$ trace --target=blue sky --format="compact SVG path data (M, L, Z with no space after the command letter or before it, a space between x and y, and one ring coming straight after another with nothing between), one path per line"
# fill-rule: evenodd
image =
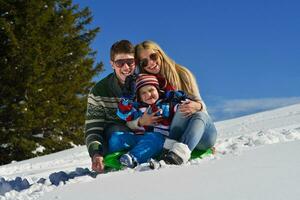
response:
M120 1L75 0L74 3L78 3L81 8L87 6L91 8L94 19L92 26L99 26L101 30L91 46L98 51L96 60L104 62L105 71L96 77L97 81L112 72L109 62L109 48L116 40L127 39L136 44L145 40L154 40L164 49L166 53L178 63L187 67L193 72L198 82L202 96L215 119L219 120L300 102L300 1L294 0L253 0L249 1L235 0L198 0L180 1L162 0L142 1Z

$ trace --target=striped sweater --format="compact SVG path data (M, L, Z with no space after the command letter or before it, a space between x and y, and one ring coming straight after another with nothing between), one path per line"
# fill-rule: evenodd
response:
M85 142L88 149L89 154L92 158L97 152L102 155L107 147L107 143L106 138L103 131L106 125L110 123L114 123L125 124L124 121L120 120L116 114L117 112L118 104L122 95L122 89L115 74L112 73L97 83L92 89L88 96L87 109L85 125Z

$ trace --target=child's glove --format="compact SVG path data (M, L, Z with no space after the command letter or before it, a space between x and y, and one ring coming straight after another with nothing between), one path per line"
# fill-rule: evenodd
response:
M118 105L117 116L121 119L125 121L130 121L132 117L131 114L132 116L133 106L132 101L128 99L122 99L119 103Z

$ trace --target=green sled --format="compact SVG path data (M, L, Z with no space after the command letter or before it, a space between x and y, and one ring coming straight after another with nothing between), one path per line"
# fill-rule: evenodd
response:
M126 151L119 151L121 152L116 152L106 155L104 158L105 169L108 170L119 170L123 167L119 161L119 159L122 155L126 153ZM199 159L201 159L205 157L213 154L213 150L212 149L202 150L198 150L196 149L192 151L191 155L191 159L201 158Z
M126 151L119 151L121 152L116 152L106 155L104 158L105 169L110 170L120 170L122 167L121 162L120 164L119 159L124 153L125 155Z

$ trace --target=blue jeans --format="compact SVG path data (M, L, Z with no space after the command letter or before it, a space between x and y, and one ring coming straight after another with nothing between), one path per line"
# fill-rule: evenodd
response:
M143 163L148 161L149 159L159 155L163 148L164 141L165 141L164 137L161 133L153 132L146 132L142 135L138 134L134 134L133 132L114 132L111 136L109 142L109 151L110 153L118 151L129 150L128 154L130 154L135 158L138 163Z
M212 120L209 115L203 112L197 112L192 115L188 117L184 117L181 112L177 110L172 121L170 129L170 133L169 138L176 140L183 143L187 145L191 151L195 149L204 150L208 149L214 145L217 137L217 131Z

